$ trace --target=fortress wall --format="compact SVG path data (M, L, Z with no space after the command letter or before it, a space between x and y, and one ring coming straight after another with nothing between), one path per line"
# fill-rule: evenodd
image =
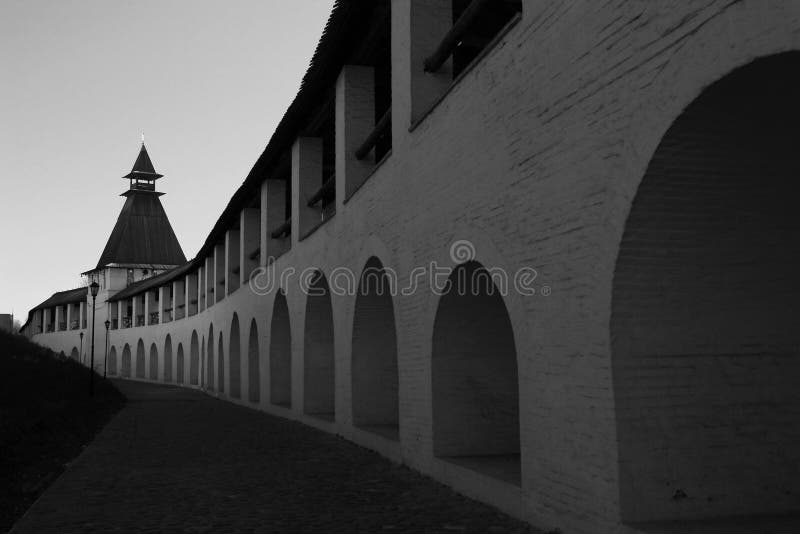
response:
M533 297L510 291L503 299L513 329L518 368L521 469L519 487L434 456L431 357L434 319L440 299L421 278L416 292L394 298L399 370L399 442L383 439L352 426L350 357L355 295L333 296L336 421L330 422L303 415L303 348L306 296L295 288L286 287L292 334L292 408L269 404L268 350L275 289L265 295L255 295L246 284L200 314L166 324L111 332L118 355L124 343L157 343L161 355L167 333L171 335L174 362L179 342L187 357L191 334L196 329L202 345L211 324L223 336L227 366L232 313L238 313L242 355L246 354L250 320L258 321L260 353L260 409L336 433L407 464L463 492L546 529L591 533L626 531L620 522L617 434L609 330L612 287L616 257L633 197L659 140L681 111L710 83L757 57L799 47L800 5L790 2L703 2L699 1L543 3L525 0L522 18L500 41L417 125L410 125L409 70L405 57L409 0L393 1L394 136L392 153L334 217L275 261L276 272L316 266L330 278L333 268L347 268L358 275L371 255L397 272L401 287L408 285L417 266L455 267L450 248L456 240L469 240L480 263L513 274L524 268L536 269ZM220 397L250 406L247 357L241 357L242 398L229 399L230 386ZM63 343L56 335L38 335L35 340L56 347Z

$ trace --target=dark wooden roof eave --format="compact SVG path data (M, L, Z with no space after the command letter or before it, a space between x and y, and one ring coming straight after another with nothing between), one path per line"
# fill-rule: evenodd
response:
M226 230L236 219L240 210L247 205L251 196L259 191L261 182L270 177L271 172L279 166L282 156L292 145L298 132L302 131L309 111L313 109L334 83L350 49L346 44L357 33L352 29L363 25L369 21L376 4L373 0L336 0L332 11L308 68L301 83L300 90L282 118L265 149L256 161L245 180L236 191L218 219L196 256L202 258L209 254L217 242L223 237Z
M187 262L187 263L164 273L136 282L107 299L107 302L114 302L135 296L147 291L167 284L172 282L191 270L193 266L193 262Z

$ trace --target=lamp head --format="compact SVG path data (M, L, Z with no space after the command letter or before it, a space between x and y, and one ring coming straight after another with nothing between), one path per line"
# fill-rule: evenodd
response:
M105 324L106 331L107 330L108 330L110 326L110 320L106 320L104 324Z
M99 284L95 281L94 281L89 285L91 294L92 297L96 297L98 293L99 289Z

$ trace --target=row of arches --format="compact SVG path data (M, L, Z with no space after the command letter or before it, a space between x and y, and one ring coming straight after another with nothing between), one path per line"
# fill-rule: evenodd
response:
M487 285L465 294L455 282L440 300L434 326L432 365L434 444L435 455L511 481L519 481L519 414L516 352L511 324L502 296L486 275ZM391 440L399 441L400 397L396 317L389 279L379 258L369 258L359 282L353 318L351 364L351 407L354 426ZM334 421L341 408L336 405L336 368L334 316L329 285L324 273L317 272L307 293L303 340L293 340L288 302L282 290L275 294L267 355L269 404L293 409L293 343L303 342L302 387L302 414L326 421ZM193 330L189 344L188 383L237 400L242 398L242 368L241 331L238 314L233 313L226 345L223 333L212 324L202 337ZM172 382L172 339L167 335L163 350L163 374L159 376L159 351L155 344L150 345L148 365L145 365L145 343L140 340L136 346L135 366L132 371L130 346L124 345L120 376ZM261 352L258 322L254 318L247 327L247 401L261 403ZM485 269L474 261L459 266L451 277L478 276ZM184 384L183 345L177 344L175 383ZM117 371L116 352L112 349L109 366L112 376Z
M179 343L176 351L175 374L173 379L172 350L172 343L171 336L167 335L163 354L164 356L163 375L159 376L159 355L157 345L153 342L150 348L148 366L145 366L145 346L143 341L139 340L136 349L136 359L132 362L132 354L130 345L126 343L123 347L120 356L118 356L116 347L111 347L108 354L108 367L107 371L110 376L119 376L125 378L130 378L134 377L142 379L146 377L150 380L162 380L169 383L185 384L185 359L183 345ZM190 384L197 385L196 362L193 362L189 370Z

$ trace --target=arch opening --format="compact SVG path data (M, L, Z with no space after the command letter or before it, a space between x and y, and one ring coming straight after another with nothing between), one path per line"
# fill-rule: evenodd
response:
M184 380L185 366L185 361L184 352L182 343L179 343L177 348L176 355L176 384L183 384L185 379Z
M117 353L115 347L111 347L109 354L109 365L108 374L111 376L116 376L118 372Z
M353 421L355 426L393 440L399 440L399 419L397 344L394 310L388 278L380 261L373 256L367 263L361 276L355 306L352 341L352 399Z
M131 358L132 358L130 346L126 343L123 348L121 360L121 376L125 378L131 378L131 367L132 363Z
M159 380L159 364L158 351L155 343L152 343L150 348L149 361L149 376L150 380Z
M251 320L248 342L248 398L251 402L258 403L261 397L260 390L261 379L260 378L260 357L258 333L257 323L255 319Z
M163 353L164 357L163 380L167 383L171 383L173 378L172 375L172 343L171 336L168 334L165 339L165 344Z
M198 335L196 331L193 330L190 343L190 364L189 375L190 385L199 385L199 346Z
M205 363L207 379L206 380L206 388L213 391L216 387L215 376L215 372L214 343L215 339L214 335L213 326L212 324L209 329L206 352L206 363Z
M270 402L275 405L286 407L291 407L292 385L292 364L290 319L287 300L283 292L278 292L274 301L271 327L270 346L269 350L270 358L269 364L270 368Z
M73 347L72 351L71 349L70 357L72 360L79 361L80 359L79 351L78 351L77 347Z
M234 312L232 321L229 342L229 364L230 368L229 372L230 390L230 394L232 398L241 398L241 367L240 344L240 333L238 315Z
M136 374L136 378L145 379L146 377L146 360L144 342L140 339L137 344L136 361L136 368L135 370Z
M217 391L221 393L225 393L225 363L224 352L223 337L221 331L219 335L217 358L217 363L218 367L217 374Z
M304 346L304 414L330 421L335 420L335 366L334 333L331 297L327 281L324 275L318 271L312 281L306 303Z
M614 274L611 322L611 343L619 461L620 506L623 522L637 522L796 512L800 510L800 396L796 395L800 376L800 331L796 327L800 289L792 280L800 267L800 222L794 205L800 191L800 159L796 154L796 126L800 118L800 53L794 52L761 59L736 70L709 87L676 119L657 147L637 191L624 230Z
M472 261L456 267L450 277L449 289L440 298L434 323L432 356L433 416L433 437L434 455L465 467L516 485L520 485L519 393L516 350L512 325L502 296L482 265Z

